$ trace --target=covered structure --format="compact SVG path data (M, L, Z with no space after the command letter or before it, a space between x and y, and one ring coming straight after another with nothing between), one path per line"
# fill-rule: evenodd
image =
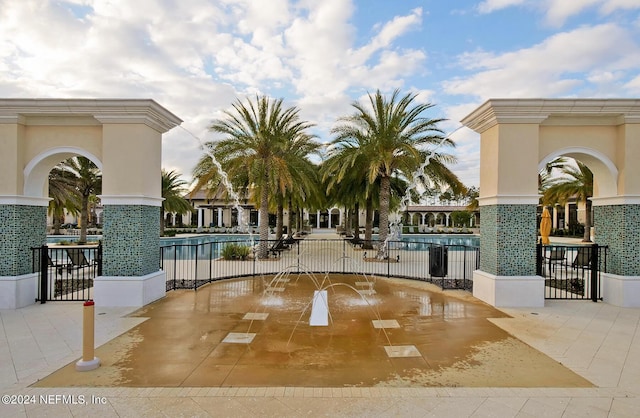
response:
M93 162L102 172L103 179L101 200L104 207L103 251L103 275L94 281L94 295L97 306L142 306L165 295L165 275L159 268L159 239L161 195L161 135L181 123L180 119L151 99L0 99L0 211L2 239L0 243L0 308L16 308L34 303L37 293L36 273L32 273L31 248L42 246L46 241L46 219L48 203L48 174L55 165L73 156L84 156Z
M640 165L636 162L640 151L640 99L490 99L462 120L463 124L481 134L480 211L482 220L480 268L474 275L474 296L496 306L542 306L544 302L544 280L536 274L535 250L536 240L536 207L539 201L537 174L547 163L560 156L572 157L586 164L594 174L594 196L592 200L597 244L609 246L607 269L602 275L604 301L619 306L640 306L640 211Z

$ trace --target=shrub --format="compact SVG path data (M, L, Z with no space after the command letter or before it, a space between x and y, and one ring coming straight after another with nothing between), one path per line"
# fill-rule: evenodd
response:
M248 257L251 251L249 246L232 243L225 245L222 249L221 254L223 259L228 260L238 260L236 259L244 260Z

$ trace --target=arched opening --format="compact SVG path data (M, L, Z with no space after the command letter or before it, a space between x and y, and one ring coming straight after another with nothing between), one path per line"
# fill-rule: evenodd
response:
M61 162L75 156L81 156L85 157L95 164L101 172L102 170L102 163L100 159L88 151L78 147L58 147L49 149L40 153L28 162L24 170L24 196L39 197L48 197L48 180L49 174L53 168Z

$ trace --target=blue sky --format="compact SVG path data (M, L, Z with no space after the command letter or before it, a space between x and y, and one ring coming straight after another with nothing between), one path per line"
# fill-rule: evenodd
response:
M350 113L350 104L378 89L390 94L394 89L418 94L419 100L436 104L429 116L449 119L441 126L447 133L459 127L458 121L490 97L640 97L640 0L265 0L79 0L57 1L31 0L0 0L0 97L153 98L183 119L183 126L205 141L215 139L206 127L237 99L264 93L299 107L304 118L317 124L314 131L322 142L330 141L329 131L337 117ZM201 153L198 141L179 128L163 137L163 166L181 172L187 179ZM465 128L454 133L458 163L452 168L468 186L479 184L479 136Z

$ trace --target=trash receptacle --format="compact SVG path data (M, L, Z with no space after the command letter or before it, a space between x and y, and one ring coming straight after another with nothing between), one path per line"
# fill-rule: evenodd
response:
M443 277L447 276L448 270L448 248L441 246L431 246L429 250L429 272L431 276L439 277Z

